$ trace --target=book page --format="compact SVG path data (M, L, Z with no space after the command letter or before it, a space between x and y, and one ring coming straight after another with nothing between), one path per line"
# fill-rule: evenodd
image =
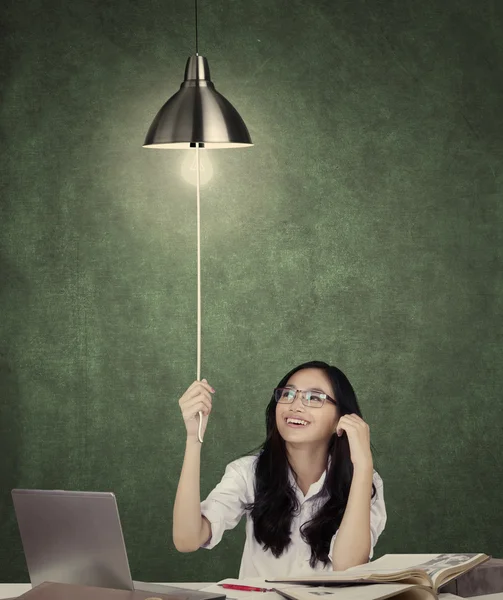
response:
M462 571L462 567L481 555L474 553L467 553L463 554L440 554L435 558L422 565L422 567L428 574L432 580L435 587L440 577L442 577L443 572L448 569L454 569Z
M345 571L337 572L338 574L367 575L373 573L377 573L384 574L388 573L392 574L398 571L409 570L412 568L417 569L422 569L424 565L434 564L434 561L440 556L445 555L433 554L387 554L376 560L365 564L350 568Z
M415 555L399 554L389 554L367 564L351 568L340 573L350 573L354 576L363 576L367 574L391 575L399 571L416 571L420 570L425 572L431 580L435 589L437 585L437 582L441 580L445 574L446 570L453 569L463 573L463 566L467 565L483 555L474 553L449 553L447 554L419 554Z
M245 586L258 587L266 589L271 589L274 587L284 587L286 584L271 584L263 579L257 578L238 579L232 578L227 578L204 588L200 591L204 591L212 593L224 593L227 597L228 600L281 600L281 598L276 591L264 592L260 592L226 589L218 585L224 583Z

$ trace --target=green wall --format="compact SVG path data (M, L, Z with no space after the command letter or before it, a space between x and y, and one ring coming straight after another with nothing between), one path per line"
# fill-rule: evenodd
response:
M203 374L217 390L204 448L202 494L216 485L227 462L261 443L264 433L263 413L272 389L287 370L304 360L321 359L340 366L352 381L372 431L377 467L384 481L389 523L375 552L483 551L503 557L501 516L503 436L502 371L503 5L496 0L211 0L200 0L200 53L207 56L216 87L240 110L255 143L254 149L213 151L214 178L202 191ZM28 580L10 497L12 486L114 491L117 496L134 578L160 581L213 580L237 574L244 529L229 533L217 549L189 555L177 554L171 540L171 514L184 445L184 429L176 400L195 377L196 323L195 190L180 178L181 153L142 149L143 138L157 110L180 86L186 59L193 51L192 2L180 0L3 0L1 41L0 438L0 580Z

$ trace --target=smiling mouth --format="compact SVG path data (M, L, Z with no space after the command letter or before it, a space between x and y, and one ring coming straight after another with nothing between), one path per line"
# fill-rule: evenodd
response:
M288 425L292 427L305 427L309 425L309 422L306 421L302 419L289 417L285 419L285 420L287 424Z

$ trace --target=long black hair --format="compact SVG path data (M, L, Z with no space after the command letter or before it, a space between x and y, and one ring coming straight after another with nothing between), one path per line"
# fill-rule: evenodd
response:
M266 439L257 458L255 474L255 501L247 506L253 520L254 534L256 539L266 550L270 549L275 557L279 557L291 543L291 525L293 516L299 509L299 504L294 490L289 479L290 466L288 461L285 443L277 428L276 419L276 401L273 393L266 410ZM326 566L329 562L330 542L335 532L340 526L347 504L353 473L348 440L346 434L339 437L334 433L330 439L328 448L329 468L320 494L327 497L326 501L319 509L311 520L301 526L301 536L311 548L310 564L313 569L319 560ZM311 361L297 366L284 376L276 387L284 388L292 375L300 370L314 368L323 371L327 376L331 384L337 404L339 416L352 413L362 416L353 387L343 372L336 367L320 361ZM373 496L376 491L373 485Z

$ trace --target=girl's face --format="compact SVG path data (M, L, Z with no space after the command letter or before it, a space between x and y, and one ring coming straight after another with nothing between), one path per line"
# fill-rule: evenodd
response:
M279 433L285 442L298 443L328 442L335 431L340 415L337 407L327 399L321 407L307 406L302 403L301 394L297 393L292 404L282 403L276 403L276 422ZM316 392L325 394L337 401L329 379L322 370L313 368L311 369L303 369L292 375L284 387L294 390L311 391L314 398Z

